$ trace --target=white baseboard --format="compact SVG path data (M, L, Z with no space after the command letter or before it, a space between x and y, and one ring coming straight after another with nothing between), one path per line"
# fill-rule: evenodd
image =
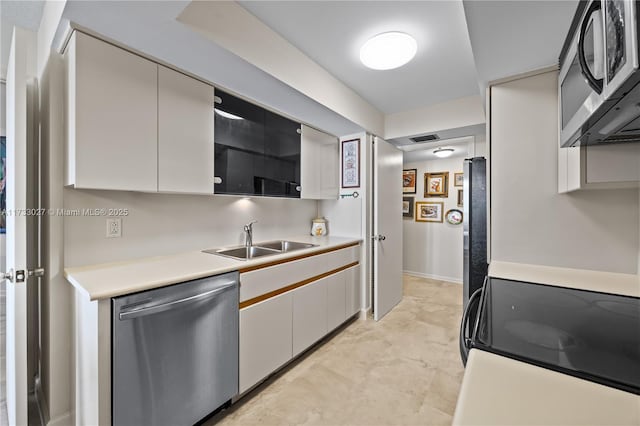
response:
M67 412L62 415L56 418L49 421L46 426L67 426L72 425L72 417L71 412Z
M371 307L368 308L364 309L363 309L359 311L358 318L360 320L365 320L370 316L371 312Z
M422 278L434 279L436 280L445 281L457 284L462 284L463 280L461 278L449 277L423 273L419 272L404 270L403 273L405 274Z

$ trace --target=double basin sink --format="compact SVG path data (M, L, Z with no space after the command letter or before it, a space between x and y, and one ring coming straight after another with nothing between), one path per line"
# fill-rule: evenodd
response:
M232 258L239 260L246 260L264 256L274 255L299 250L305 249L317 246L316 244L305 243L283 240L277 240L253 245L248 247L246 246L232 247L234 248L213 249L203 250L204 253L214 254Z

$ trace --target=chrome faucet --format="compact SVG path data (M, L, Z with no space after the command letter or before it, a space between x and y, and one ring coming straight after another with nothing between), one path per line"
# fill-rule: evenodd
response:
M254 220L244 226L245 238L245 245L248 249L249 248L253 245L252 238L253 240L253 229L252 227L254 223L257 223L257 220Z

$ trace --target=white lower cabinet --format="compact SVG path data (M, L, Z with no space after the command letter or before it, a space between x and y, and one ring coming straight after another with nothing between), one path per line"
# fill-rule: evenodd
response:
M239 393L246 391L283 365L292 358L292 322L293 294L289 292L250 306L240 310L239 339Z
M293 355L295 356L299 354L325 335L327 332L327 285L333 277L331 276L299 288L293 291Z
M240 302L250 304L240 310L239 349L239 392L244 393L328 334L360 310L360 269L358 265L347 267L357 261L360 248L355 246L242 273L240 277ZM265 296L283 291L288 287L294 289L255 303ZM340 271L327 276L323 275L336 270Z
M359 312L361 308L361 297L360 274L360 266L356 265L344 271L345 276L346 298L345 304L346 306L346 318L349 318Z
M331 331L340 325L347 319L346 308L346 285L347 271L341 271L331 276L327 277L327 298L328 302L327 307L327 331Z

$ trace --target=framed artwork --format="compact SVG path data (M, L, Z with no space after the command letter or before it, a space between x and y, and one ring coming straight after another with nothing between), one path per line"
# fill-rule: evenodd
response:
M449 224L456 225L460 225L463 221L463 213L461 210L457 209L451 209L446 212L445 216L446 220Z
M433 197L441 197L445 198L448 197L448 182L449 172L439 172L435 173L425 173L424 176L424 198Z
M415 220L418 222L432 222L443 223L443 202L416 202L416 211Z
M465 173L454 173L454 186L458 187L462 187L463 186L464 174Z
M416 187L417 169L404 169L403 172L403 193L408 194L416 194Z
M457 202L457 206L462 207L463 207L463 190L461 189L458 190Z
M342 141L342 160L341 164L342 172L342 188L360 188L360 139L353 139L353 140Z
M408 218L413 218L414 216L414 197L403 197L402 207L402 211L403 217Z

